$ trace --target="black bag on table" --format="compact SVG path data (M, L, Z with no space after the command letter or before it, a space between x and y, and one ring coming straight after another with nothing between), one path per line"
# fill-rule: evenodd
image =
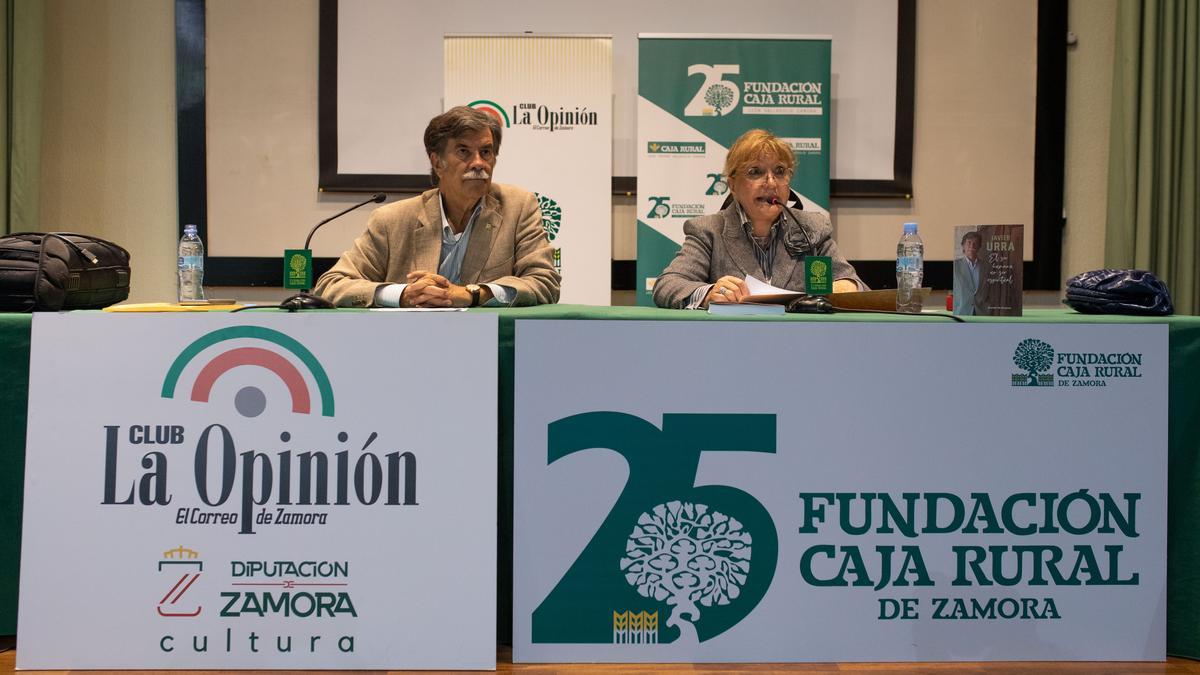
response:
M1068 281L1066 296L1063 302L1081 313L1161 316L1173 314L1173 307L1167 285L1150 272L1142 270L1102 269L1087 272L1074 276Z
M92 236L63 232L46 233L19 233L0 237L0 311L19 312L102 308L124 300L129 296L130 280L129 253L119 245Z

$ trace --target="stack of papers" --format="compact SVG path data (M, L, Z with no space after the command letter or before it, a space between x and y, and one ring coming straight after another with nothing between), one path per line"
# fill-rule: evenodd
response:
M106 312L192 312L225 311L239 308L243 306L235 301L228 301L228 303L217 304L213 303L195 304L186 304L162 302L152 303L133 303L114 305L102 309Z
M745 315L768 314L784 314L786 303L803 295L802 293L779 288L752 276L748 276L744 279L750 294L739 303L709 303L708 312L715 315Z
M713 315L748 315L781 314L785 314L785 306L781 304L755 303L709 303L708 312Z

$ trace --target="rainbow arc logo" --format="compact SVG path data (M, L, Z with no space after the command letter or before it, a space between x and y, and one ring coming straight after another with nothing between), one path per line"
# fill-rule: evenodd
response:
M297 340L279 331L257 326L234 326L213 331L193 341L176 358L168 370L162 386L161 397L174 399L184 370L205 350L227 341L253 339L265 342L267 347L239 345L221 352L212 357L201 367L192 384L188 399L197 402L208 402L213 388L220 377L236 367L247 366L263 368L277 376L285 384L291 399L291 409L294 413L313 414L313 397L302 373L280 350L290 354L306 368L316 385L322 416L333 417L335 404L332 388L325 370L313 354ZM265 409L265 396L259 388L247 386L238 391L235 397L235 407L244 417L255 417Z
M511 126L507 113L501 105L493 101L484 99L480 99L469 103L468 102L467 107L484 112L494 117L506 128Z

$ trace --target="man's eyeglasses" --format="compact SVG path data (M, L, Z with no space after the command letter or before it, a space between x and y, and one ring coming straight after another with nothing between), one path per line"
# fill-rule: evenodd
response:
M745 172L748 179L753 182L765 182L768 176L773 176L778 182L787 182L791 174L790 170L781 165L775 167L769 171L759 166L751 166Z

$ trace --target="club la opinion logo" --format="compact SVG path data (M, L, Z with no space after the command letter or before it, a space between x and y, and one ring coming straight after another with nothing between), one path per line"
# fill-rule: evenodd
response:
M511 126L509 118L503 106L493 101L484 99L480 99L469 103L468 102L467 107L483 112L492 116L506 128Z
M181 376L191 363L212 347L220 350L199 368L187 396L191 401L207 403L218 379L232 369L243 366L259 367L276 375L288 389L292 413L309 414L314 413L313 394L300 370L292 361L298 361L306 368L316 388L320 415L333 418L335 407L334 393L326 372L313 353L297 340L279 331L259 326L233 326L213 331L193 341L174 359L163 381L161 398L176 399ZM265 410L267 402L265 393L258 386L248 385L238 390L234 397L234 407L243 417L257 417ZM235 344L226 348L221 346L231 341Z
M143 472L129 480L122 476L121 439L121 425L105 425L104 504L174 508L176 525L231 525L244 535L266 526L325 526L334 513L357 507L418 507L417 454L412 450L388 449L381 455L371 447L382 436L378 430L337 431L335 451L324 449L330 425L318 424L302 438L294 439L291 430L278 431L277 439L285 445L278 451L264 451L262 444L277 431L273 421L233 424L230 416L189 431L184 425L130 425L130 444L145 443L152 432L155 443L182 447L193 445L192 480L168 483L170 461L177 453L147 452L138 463ZM286 394L272 381L272 396L289 401L290 413L334 418L335 401L328 374L310 350L289 335L266 327L241 325L214 330L191 342L174 358L162 383L161 397L207 404L215 391L224 393L241 386L232 397L237 414L254 419L266 409L267 396L254 382L263 382L256 373L270 373L285 385ZM251 372L229 380L218 390L213 385L231 370L248 365ZM194 492L172 505L175 485ZM299 466L299 481L291 481L291 466ZM361 450L352 458L349 446L361 443ZM239 453L239 437L243 446L256 447ZM309 447L294 450L291 443ZM190 376L190 388L183 383Z
M571 130L578 126L593 127L598 125L599 116L597 112L591 111L585 106L573 105L560 105L556 107L536 102L522 102L512 106L512 116L500 103L486 99L478 99L467 104L467 107L484 112L494 117L506 128L514 126L549 132Z
M778 558L778 535L770 514L752 495L731 486L694 484L702 453L724 451L774 453L777 447L774 414L664 414L661 429L641 418L623 413L603 411L575 415L550 423L548 430L548 464L593 449L609 449L622 455L630 468L626 485L594 536L532 615L532 642L537 643L697 644L720 635L749 615L765 595L773 578Z

